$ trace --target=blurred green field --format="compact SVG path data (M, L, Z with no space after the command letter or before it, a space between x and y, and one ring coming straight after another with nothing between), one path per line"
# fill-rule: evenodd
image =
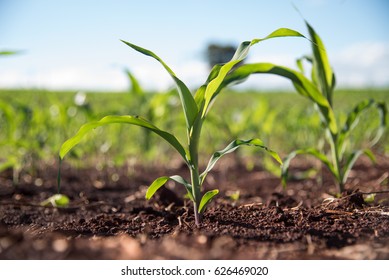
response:
M11 167L15 170L34 170L44 163L52 164L58 157L59 148L64 141L75 133L81 125L88 121L97 120L106 115L117 114L139 115L151 120L159 127L173 132L181 141L185 136L185 122L177 92L172 91L168 93L150 93L143 97L128 92L118 93L53 92L37 90L0 90L0 171ZM241 92L227 91L222 93L213 106L203 129L203 137L200 146L201 159L206 162L214 151L224 148L229 142L236 138L245 139L256 137L260 138L271 148L284 156L296 148L319 147L324 144L324 131L320 125L319 115L308 100L292 92L259 92L249 91ZM156 136L137 127L125 125L111 125L97 129L84 141L73 150L66 160L79 167L85 167L89 165L122 165L126 163L153 164L169 164L176 155L173 150ZM389 89L376 90L338 90L335 94L335 110L339 124L343 125L347 113L360 101L370 98L389 104ZM370 109L360 119L358 126L352 132L352 137L349 146L363 147L373 136L378 126L377 110ZM259 150L242 148L236 158L254 160L259 164L264 157L263 153L258 154ZM376 153L389 155L389 132L387 128L382 138L373 149Z

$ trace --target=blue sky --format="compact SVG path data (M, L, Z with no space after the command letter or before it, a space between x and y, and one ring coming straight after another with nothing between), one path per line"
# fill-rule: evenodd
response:
M389 0L273 0L208 1L202 0L172 1L144 0L140 1L66 0L0 0L0 50L24 50L19 55L0 58L0 88L10 87L85 90L125 90L129 85L122 68L127 67L135 74L146 89L164 90L172 85L170 78L157 62L134 51L122 43L121 39L137 44L154 51L174 70L179 77L193 87L203 83L208 71L204 53L207 43L214 42L237 45L242 41L263 37L279 27L288 27L307 34L303 20L292 6L293 2L322 38L325 44L340 87L389 86L389 33L386 29L389 24ZM295 58L310 52L309 41L297 38L283 38L263 42L252 49L248 61L277 63L293 67ZM288 82L281 78L261 75L249 79L245 86L261 89L291 88Z

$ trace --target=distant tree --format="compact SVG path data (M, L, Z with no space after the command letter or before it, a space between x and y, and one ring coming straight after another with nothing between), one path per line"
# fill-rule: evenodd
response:
M233 56L237 48L231 45L221 45L213 43L208 45L206 54L209 66L211 68L216 64L228 62Z

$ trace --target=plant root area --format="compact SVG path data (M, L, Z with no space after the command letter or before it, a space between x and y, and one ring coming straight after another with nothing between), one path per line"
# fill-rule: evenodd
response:
M389 157L379 156L375 165L360 157L347 182L346 191L340 196L336 196L336 189L332 179L325 169L309 178L303 177L305 169L313 164L302 160L296 160L290 173L295 175L284 190L279 178L257 166L248 172L244 165L228 159L221 161L220 167L207 176L205 190L218 188L220 192L206 210L200 227L195 227L192 204L184 198L184 188L172 182L161 188L149 202L144 198L147 187L158 176L179 174L187 177L184 165L173 168L154 168L134 165L118 168L106 167L99 170L95 168L79 169L63 166L61 192L70 198L70 204L66 207L40 206L41 202L57 192L57 167L44 166L34 173L22 172L18 183L12 181L12 169L0 174L0 259L161 259L389 259L389 193ZM371 192L377 192L372 203L365 202Z

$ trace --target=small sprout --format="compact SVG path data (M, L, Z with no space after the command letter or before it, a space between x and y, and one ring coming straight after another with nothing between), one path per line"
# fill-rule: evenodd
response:
M240 196L240 191L238 190L236 191L232 191L227 193L227 195L233 202L237 202L239 200Z
M69 203L70 200L69 199L66 195L60 194L56 194L41 202L40 206L49 206L50 204L54 207L67 207Z
M364 198L364 202L369 204L374 203L376 195L376 193L373 193L369 194Z

